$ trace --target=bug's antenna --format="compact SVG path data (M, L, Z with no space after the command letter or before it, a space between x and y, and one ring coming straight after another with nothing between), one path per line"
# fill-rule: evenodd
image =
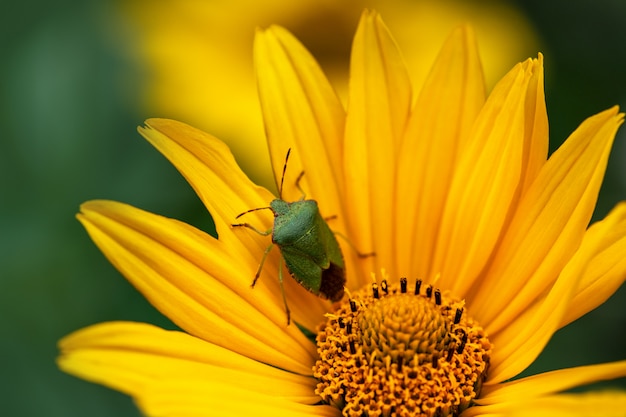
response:
M285 162L283 168L279 190L279 196L282 200L282 194L284 179L286 171L288 159L290 154L291 148L289 148L286 155L285 160Z
M259 207L261 208L256 208L248 210L239 214L234 218L237 219L246 214L252 212L260 210L269 209L271 209L271 207Z

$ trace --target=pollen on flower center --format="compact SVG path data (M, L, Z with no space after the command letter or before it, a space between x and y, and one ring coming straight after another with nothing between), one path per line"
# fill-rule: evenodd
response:
M451 338L446 320L436 309L432 307L432 302L422 297L415 297L411 294L402 293L385 296L360 314L357 319L359 327L361 346L370 357L370 361L381 367L388 356L393 364L408 363L416 357L419 363L429 362L436 352L446 351L449 347Z
M407 281L404 277L399 284L388 286L386 280L355 293L322 325L317 336L319 358L314 367L314 374L318 381L316 392L323 400L340 408L345 416L457 416L472 404L472 400L479 394L488 369L491 346L482 328L464 312L464 303L430 286L423 288L420 280L416 281L414 288L408 289Z

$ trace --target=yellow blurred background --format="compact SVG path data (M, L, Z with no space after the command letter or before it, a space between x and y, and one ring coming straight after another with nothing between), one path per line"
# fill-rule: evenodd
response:
M404 0L298 1L272 0L261 3L249 0L229 1L168 0L157 3L147 0L125 3L126 27L138 46L136 60L145 68L143 108L154 114L161 114L181 120L214 134L228 142L239 161L257 182L272 184L273 179L268 176L270 169L262 122L256 93L252 57L252 44L255 28L278 24L287 28L303 42L318 60L340 94L345 98L351 42L357 22L364 7L379 11L398 42L411 73L413 85L420 86L441 45L453 28L470 21L476 30L490 86L519 60L539 51L539 41L529 21L507 2L472 3L458 0Z
M626 1L571 2L566 0L494 1L427 0L262 2L213 0L148 1L60 0L53 3L29 0L0 5L2 60L0 66L0 325L0 414L8 416L138 416L129 397L60 373L54 363L57 339L78 328L105 320L142 320L173 328L172 324L149 305L101 255L73 217L81 201L103 197L123 201L212 230L211 220L181 176L136 133L136 127L149 117L171 117L187 122L228 141L245 170L256 180L271 187L251 58L254 28L278 23L293 31L316 56L341 93L345 88L350 42L363 6L379 10L403 51L415 85L419 85L448 30L466 21L475 26L489 86L514 64L541 51L545 53L546 92L553 150L583 119L614 104L626 105ZM546 351L528 372L621 359L626 351L626 291L623 287L608 303L557 334ZM604 216L616 202L626 198L626 136L624 128L618 135L595 217ZM626 388L625 380L609 384Z

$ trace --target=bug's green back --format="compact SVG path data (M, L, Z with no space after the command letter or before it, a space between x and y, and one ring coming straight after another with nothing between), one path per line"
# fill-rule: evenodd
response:
M278 199L271 202L270 206L274 212L275 217L272 240L280 249L286 264L294 279L311 292L335 300L342 297L345 280L344 260L336 238L319 212L317 204L314 200L302 200L290 203Z

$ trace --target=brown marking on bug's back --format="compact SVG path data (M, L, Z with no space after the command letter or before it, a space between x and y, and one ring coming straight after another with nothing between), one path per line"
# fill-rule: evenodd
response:
M322 278L320 288L319 290L320 294L334 302L338 301L344 296L344 288L346 281L344 268L338 266L331 262L329 268L322 271Z

